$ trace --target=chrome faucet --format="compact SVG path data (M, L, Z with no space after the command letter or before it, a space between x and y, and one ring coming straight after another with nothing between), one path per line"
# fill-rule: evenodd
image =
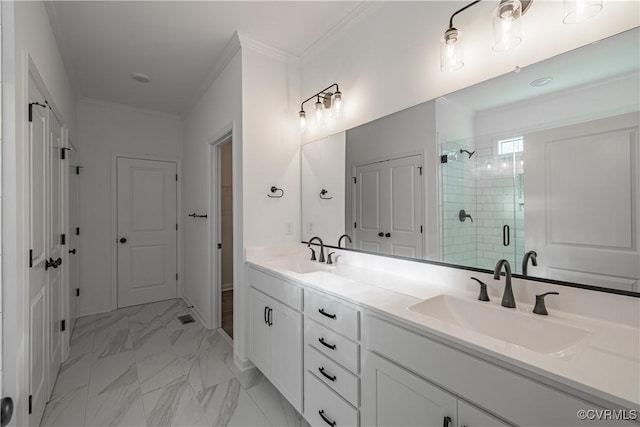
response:
M325 262L324 248L323 241L318 237L316 236L311 238L308 242L308 247L310 247L312 242L316 239L320 244L320 252L318 261L321 263Z
M506 278L505 287L502 300L501 305L508 308L516 308L516 304L512 289L512 275L510 266L509 262L505 259L500 259L497 263L495 267L494 274L494 280L500 280L501 272L504 266Z
M352 243L352 241L351 237L347 234L344 234L339 238L338 243L338 248L341 248L341 245L342 239L346 237L349 243Z
M527 274L528 276L528 264L530 258L533 266L537 266L537 253L534 251L529 251L525 253L525 254L522 261L522 274L526 276Z

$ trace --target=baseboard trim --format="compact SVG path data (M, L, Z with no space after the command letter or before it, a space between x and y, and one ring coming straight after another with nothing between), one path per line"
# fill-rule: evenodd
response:
M255 365L248 359L241 360L234 354L234 362L238 369L242 372L255 367Z

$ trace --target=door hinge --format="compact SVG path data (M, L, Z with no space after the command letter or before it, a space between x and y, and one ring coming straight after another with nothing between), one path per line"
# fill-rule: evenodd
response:
M33 102L29 104L28 121L31 122L33 121L33 106L35 105L46 108L46 105L38 102Z
M218 249L222 249L222 244L220 243L218 243L217 246Z
M78 227L76 227L76 235L80 235L80 228Z
M66 234L61 234L61 245L65 245L66 243Z
M423 167L421 166L418 167L419 171L419 175L422 176L423 172Z
M29 415L32 414L32 406L33 396L31 395L29 395L28 404L28 411Z
M175 180L178 181L178 174L175 175Z
M357 178L355 177L353 177L353 182L354 184L357 183Z
M357 224L358 223L354 222L354 228L357 228Z
M29 267L32 268L33 266L33 251L31 248L29 251Z
M179 277L177 273L176 273L175 277L177 281L178 280L178 276Z
M80 296L80 288L76 288L76 296Z
M423 226L420 226L420 232L422 235L423 231Z
M66 320L61 320L61 331L65 331L66 329Z

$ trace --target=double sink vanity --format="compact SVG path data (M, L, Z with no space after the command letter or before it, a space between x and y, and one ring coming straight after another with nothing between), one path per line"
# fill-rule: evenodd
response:
M505 308L500 303L506 279L494 280L492 275L336 249L332 264L309 260L310 252L306 245L248 249L246 254L250 307L250 358L312 426L398 425L491 426L519 425L566 426L637 425L637 412L640 408L640 335L638 317L639 299L566 287L548 303L548 316L532 313L536 294L560 288L544 283L514 279L515 308ZM598 313L599 302L618 298L618 310L627 310L626 321ZM478 285L470 276L476 277L488 284L490 301L478 301Z

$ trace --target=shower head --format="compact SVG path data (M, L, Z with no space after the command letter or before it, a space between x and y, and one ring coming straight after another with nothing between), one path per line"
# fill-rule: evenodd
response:
M467 154L469 159L475 154L475 151L470 151L462 149L460 149L459 152L461 153L465 153Z

